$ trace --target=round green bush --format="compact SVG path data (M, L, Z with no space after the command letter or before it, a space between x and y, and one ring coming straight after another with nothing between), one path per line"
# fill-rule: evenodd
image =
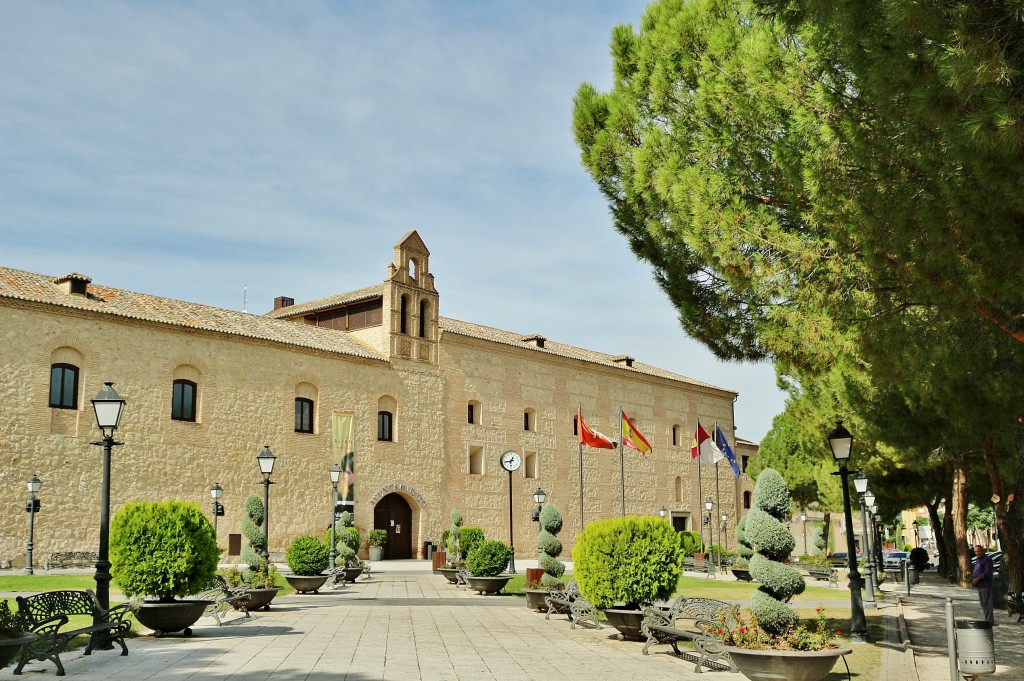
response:
M286 561L288 566L294 574L299 576L318 575L324 571L329 565L329 549L327 545L317 538L309 535L302 535L293 540L286 553Z
M549 503L544 505L539 515L539 523L541 527L538 537L538 547L541 553L537 563L545 572L541 579L542 586L548 587L561 584L561 577L564 573L566 567L562 562L557 560L563 549L563 545L555 535L562 529L563 519L554 504Z
M511 555L511 548L502 542L495 540L484 540L477 544L467 557L465 566L471 575L479 577L492 577L497 576L504 572L510 561Z
M485 536L482 528L474 526L465 526L460 528L460 549L462 558L466 559L473 548L481 542L485 540Z
M929 562L929 556L926 550L920 547L916 547L910 551L908 559L917 567L918 571L924 570L927 566Z
M388 533L386 529L374 529L369 532L368 541L369 545L373 547L382 548L387 543L388 537Z
M750 610L764 631L773 635L783 635L797 623L798 619L796 612L786 604L793 596L805 591L805 581L800 573L784 564L796 542L783 524L790 510L789 490L782 476L774 469L766 468L759 474L753 497L753 507L744 519L746 540L757 549L750 561L750 574L761 583L758 590L751 598Z
M692 556L702 550L702 538L699 532L685 531L680 532L681 545L684 556Z
M215 575L220 552L213 527L197 504L175 500L157 502L130 502L120 509L111 521L109 552L112 576L126 596L142 595L154 596L163 601L171 601L174 597L195 594L206 588Z
M610 607L617 603L635 606L670 597L674 592L680 575L683 556L680 534L661 518L629 516L602 520L589 524L579 536L572 552L574 575L583 596L597 607Z

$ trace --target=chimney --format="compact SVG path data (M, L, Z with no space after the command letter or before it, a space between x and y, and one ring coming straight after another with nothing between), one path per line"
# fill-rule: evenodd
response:
M527 343L533 343L536 347L540 348L544 348L546 339L544 336L538 335L533 335L522 338L521 341Z
M65 295L74 295L87 296L88 285L91 281L91 278L81 274L75 273L70 273L64 276L52 280Z
M279 296L274 299L274 309L276 310L281 308L288 307L294 305L294 299L289 297Z
M628 368L632 368L635 358L628 355L623 355L618 357L614 357L612 361L618 364L621 364Z

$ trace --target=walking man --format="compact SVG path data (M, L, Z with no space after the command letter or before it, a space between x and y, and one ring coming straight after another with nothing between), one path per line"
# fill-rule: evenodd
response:
M972 586L978 589L980 602L986 622L994 623L993 603L992 598L993 566L992 559L986 553L984 548L980 545L974 545L974 551L977 558L972 575Z

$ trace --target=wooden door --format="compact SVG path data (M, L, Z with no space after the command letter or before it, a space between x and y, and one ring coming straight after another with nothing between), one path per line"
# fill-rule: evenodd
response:
M388 539L382 554L382 559L406 559L413 558L413 544L412 509L402 496L396 493L386 495L375 507L374 514L374 529L385 529L388 533Z

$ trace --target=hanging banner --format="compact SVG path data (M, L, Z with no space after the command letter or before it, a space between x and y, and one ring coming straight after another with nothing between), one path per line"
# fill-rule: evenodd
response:
M334 410L332 414L332 464L337 464L342 469L342 473L339 489L339 502L343 509L354 513L354 412Z

